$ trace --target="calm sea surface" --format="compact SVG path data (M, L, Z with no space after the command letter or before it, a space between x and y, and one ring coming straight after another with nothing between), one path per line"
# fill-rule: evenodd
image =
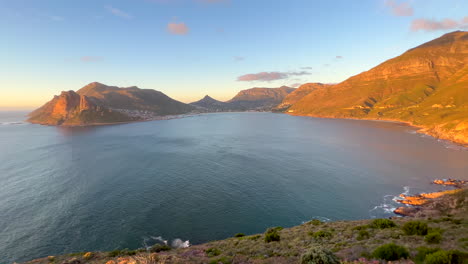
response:
M238 232L249 234L262 232L268 227L297 225L314 218L329 220L387 217L396 205L392 198L401 193L437 190L443 187L428 184L435 178L468 178L468 150L415 133L414 129L401 124L382 122L320 119L268 113L236 113L208 114L180 119L120 125L80 128L57 128L23 123L25 113L11 112L0 112L0 264L71 252L137 248L153 243L156 236L171 241L178 238L196 243L229 237Z

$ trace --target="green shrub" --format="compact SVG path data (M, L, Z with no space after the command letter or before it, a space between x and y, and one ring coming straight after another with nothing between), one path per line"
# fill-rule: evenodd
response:
M459 251L457 250L450 250L449 252L451 259L451 264L464 264L468 263L468 253Z
M311 234L314 238L319 239L327 239L332 237L332 233L324 230L321 230Z
M426 264L451 264L451 257L449 252L442 250L436 252L435 253L429 254L426 256L425 261Z
M234 235L234 237L239 238L239 237L243 237L246 235L242 233L238 233Z
M386 219L376 219L371 222L370 227L380 229L391 228L396 227L396 225L392 220Z
M417 249L417 253L414 259L416 263L420 264L424 263L424 261L427 255L434 253L440 250L440 248L434 248L422 247L418 247Z
M440 243L442 239L442 235L438 232L429 232L425 237L425 241L430 244L436 244Z
M316 226L320 225L321 224L323 223L321 221L317 219L314 219L310 221L310 223Z
M351 229L353 230L364 230L368 228L370 226L366 225L359 225L361 226L356 226Z
M206 250L205 249L205 253L206 253L208 257L212 257L217 256L221 254L221 251L219 249L215 248L210 248Z
M267 231L265 234L265 242L269 243L270 242L276 241L280 241L280 236L276 230L270 230L272 231Z
M409 221L403 225L402 229L406 235L419 235L423 236L427 234L428 232L428 227L426 223L421 221Z
M389 243L381 246L374 250L373 255L374 258L390 261L398 260L403 258L407 258L409 257L409 253L407 249L405 247L397 245L393 243Z
M169 245L161 244L157 244L153 245L150 249L150 252L156 253L158 252L167 251L171 250L171 247L167 246Z
M325 249L323 249L319 247L315 247L311 248L305 253L301 256L301 264L339 264L340 262L338 258L331 252Z
M368 239L370 237L370 233L366 230L359 230L357 238L357 240L361 240Z

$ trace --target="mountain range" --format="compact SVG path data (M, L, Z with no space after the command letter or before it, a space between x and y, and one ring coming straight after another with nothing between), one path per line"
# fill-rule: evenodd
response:
M92 83L75 92L71 91L64 92L30 114L29 122L51 125L80 125L123 122L157 119L162 116L192 113L240 111L274 111L285 112L292 115L302 115L329 118L348 118L390 120L406 122L422 128L424 133L468 145L468 32L456 31L442 36L412 49L369 70L354 76L338 84L307 83L296 89L285 86L278 88L253 88L241 91L229 101L225 102L216 100L207 95L201 100L188 104L177 101L158 91L134 87L120 88L97 83Z
M305 115L317 117L374 119L403 121L423 128L423 131L434 136L466 144L468 143L468 32L456 31L445 35L414 48L367 71L352 77L338 84L314 90L287 109L288 113L296 115Z

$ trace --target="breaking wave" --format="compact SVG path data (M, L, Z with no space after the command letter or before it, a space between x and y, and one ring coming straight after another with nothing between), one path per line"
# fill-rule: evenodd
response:
M316 219L321 221L322 222L329 222L333 221L329 218L321 216L314 216L308 220L304 221L302 221L302 224L304 224L311 221Z
M383 202L379 205L375 206L373 209L369 210L369 214L371 218L384 218L392 216L395 216L394 211L397 208L402 206L404 206L396 201L400 199L402 199L397 195L390 194L388 195L384 195L383 198ZM408 186L404 186L403 189L404 190L402 194L407 195L411 194L410 193L410 187Z
M20 125L25 124L24 122L0 122L0 125Z
M177 238L172 240L170 244L169 244L169 240L164 239L162 236L152 236L144 238L143 239L143 247L147 250L148 250L153 246L157 244L170 245L173 248L177 249L190 247L190 243L189 240L184 241L181 239Z

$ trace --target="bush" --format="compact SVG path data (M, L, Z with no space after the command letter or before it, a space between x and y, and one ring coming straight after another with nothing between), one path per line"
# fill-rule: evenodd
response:
M331 233L327 231L321 230L311 234L314 238L319 239L327 239L332 237L332 233Z
M234 237L239 238L239 237L243 237L246 235L242 233L238 233L234 235Z
M321 224L323 223L321 221L317 219L314 219L310 221L310 223L316 226L320 225Z
M440 248L434 248L422 247L418 247L417 249L417 253L414 260L415 260L416 263L424 263L424 261L427 255L434 253L440 250Z
M275 229L268 229L266 233L265 234L265 242L269 243L270 242L276 241L280 241L280 235L279 235L277 230Z
M49 262L54 262L55 260L55 256L49 256L47 257Z
M451 264L466 264L468 259L468 253L463 252L456 250L450 250L449 252L451 259Z
M353 230L364 230L368 228L370 226L366 225L359 225L361 226L356 226L351 229Z
M428 264L451 264L451 257L448 251L441 250L434 253L427 255L425 259L425 263Z
M425 237L425 241L430 244L436 244L440 243L442 239L442 235L438 232L429 232Z
M167 251L171 250L171 247L167 246L169 245L161 244L156 244L152 246L149 251L153 253L159 253L157 252Z
M388 219L376 219L371 222L370 227L375 228L381 229L390 228L396 227L396 224L392 221Z
M301 256L301 264L316 264L318 263L323 264L339 264L340 262L338 258L331 252L327 250L318 247L315 247L311 248L305 253Z
M370 233L366 230L359 230L357 238L357 240L361 240L368 239L370 237Z
M398 260L403 258L407 258L409 257L409 253L407 249L405 247L397 245L393 243L389 243L381 246L374 250L373 255L374 258L390 261Z
M205 253L206 253L208 257L212 257L217 256L221 254L221 251L219 249L215 248L210 248L206 250L205 249Z
M427 235L428 231L428 227L426 223L419 221L410 221L406 223L405 223L402 229L406 235L420 235L422 236Z

